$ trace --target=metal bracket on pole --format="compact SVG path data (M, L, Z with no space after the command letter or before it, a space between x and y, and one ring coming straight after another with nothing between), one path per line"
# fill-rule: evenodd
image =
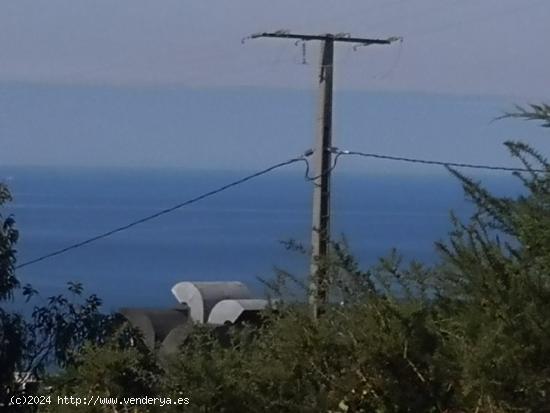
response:
M354 37L347 33L313 35L292 33L287 30L280 30L273 32L255 33L244 39L273 38L292 39L298 42L317 41L322 41L322 49L319 73L319 80L320 96L319 103L320 113L318 130L312 162L314 173L312 224L312 252L310 270L311 279L309 300L314 320L318 317L321 309L328 301L328 265L330 238L330 219L331 173L334 168L332 164L332 113L334 58L334 42L355 43L354 50L359 47L373 45L388 45L403 38L399 37L392 37L385 39L374 39Z

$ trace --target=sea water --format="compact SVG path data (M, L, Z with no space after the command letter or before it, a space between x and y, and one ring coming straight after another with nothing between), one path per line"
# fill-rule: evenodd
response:
M310 246L312 184L304 179L302 171L295 168L261 177L194 204L109 237L19 270L17 274L23 284L30 283L45 297L63 292L67 281L82 282L87 293L94 293L103 299L106 310L112 310L124 306L166 307L175 304L169 288L178 281L239 280L248 284L260 295L263 291L258 277L270 279L276 266L300 275L308 274L308 257L285 249L281 241L292 239ZM150 169L103 169L3 167L0 171L0 177L12 190L14 201L3 208L2 215L13 214L22 235L17 246L18 265L170 207L246 175L237 171L198 171ZM436 240L444 240L451 229L449 217L450 209L465 219L472 212L472 206L466 199L457 179L445 174L400 176L335 174L333 185L332 212L332 233L335 238L345 237L352 251L363 266L370 265L394 247L407 258L432 263L438 259L433 245ZM489 187L501 194L517 193L518 186L509 174L483 178Z

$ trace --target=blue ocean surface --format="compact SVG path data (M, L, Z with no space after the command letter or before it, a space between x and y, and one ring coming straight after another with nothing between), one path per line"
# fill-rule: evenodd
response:
M17 274L23 284L30 283L45 297L61 293L69 281L82 282L87 293L96 293L103 299L105 310L111 311L123 306L167 307L175 304L169 288L178 281L237 280L245 282L262 295L263 288L257 277L268 279L274 275L274 266L287 269L299 275L308 274L308 257L286 250L279 241L294 239L310 246L312 184L304 179L302 168L296 167L264 176L172 213L61 255L20 269ZM0 177L11 189L15 200L5 207L1 214L13 214L21 234L18 250L18 265L167 208L244 176L247 172L134 169L105 169L1 167ZM345 236L353 252L364 267L371 264L395 247L406 257L430 263L438 259L433 246L434 241L444 239L451 228L449 217L450 210L465 218L472 212L472 205L467 202L457 179L446 174L396 176L336 174L333 181L332 230L334 238ZM520 190L517 181L508 174L482 177L489 188L500 194L516 194Z

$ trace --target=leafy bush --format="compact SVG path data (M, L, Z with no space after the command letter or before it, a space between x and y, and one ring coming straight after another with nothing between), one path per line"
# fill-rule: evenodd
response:
M529 172L515 173L524 185L524 195L512 199L494 196L480 184L453 170L477 210L466 224L452 216L453 229L447 242L436 243L442 261L431 270L414 263L404 272L396 255L382 261L377 268L362 273L344 245L334 244L333 255L327 263L332 302L317 322L311 320L304 308L291 305L270 316L269 321L256 332L253 339L242 340L242 331L234 333L231 347L220 345L210 336L202 334L190 345L183 348L180 358L169 372L171 385L189 391L194 411L353 412L453 412L466 411L489 412L550 412L550 166L543 156L524 144L509 142L507 147ZM532 112L520 112L519 116L549 122L543 106ZM297 277L289 275L295 286L304 285ZM290 274L279 271L279 281ZM281 293L281 282L271 284ZM291 242L290 249L304 250Z
M85 305L75 307L63 298L52 298L49 308L38 314L35 330L49 340L48 353L65 369L48 380L54 394L96 394L132 397L162 395L191 397L185 412L367 412L390 413L413 412L550 412L550 165L541 155L525 144L510 142L506 144L514 158L519 159L528 172L515 173L524 185L523 195L513 198L494 196L480 184L455 170L450 170L462 184L466 195L473 203L476 211L466 223L452 216L453 228L446 241L435 243L442 260L431 269L413 261L407 268L395 252L367 271L361 270L344 242L334 242L331 255L323 264L328 270L327 284L331 298L317 321L311 318L305 303L287 298L303 296L307 281L279 269L275 282L267 283L275 293L288 299L266 313L261 326L233 326L226 332L204 326L197 327L178 355L162 363L141 345L133 334L113 334L115 324L97 313L97 300L85 301ZM17 284L13 274L15 236L6 236L13 224L8 223L2 234L0 297L6 297ZM10 387L9 376L26 353L17 353L17 340L3 339L0 343L15 359L0 356L0 378L4 390ZM27 349L29 336L21 331L28 327L19 317L1 312L2 337L21 337ZM539 105L512 115L549 124L548 106ZM140 408L134 411L181 411L181 407ZM121 411L114 407L82 407L78 411ZM306 253L304 248L291 241L288 248ZM288 289L283 281L292 281Z
M544 411L550 407L550 175L550 164L539 154L522 143L506 143L513 156L520 159L530 173L515 173L524 185L527 194L513 199L492 196L479 184L454 171L462 183L466 193L478 208L470 223L464 224L454 220L454 230L447 244L437 244L444 260L439 277L443 292L439 298L442 321L439 328L448 334L458 363L461 367L462 396L465 402L499 406L507 411ZM533 172L533 169L546 170L545 174Z
M22 360L24 345L24 321L20 316L11 313L0 307L0 405L7 405L10 396L20 391L18 384L14 381L14 373L19 369ZM9 299L13 296L13 292L19 285L15 275L15 245L19 236L11 216L5 218L0 214L0 303ZM11 196L7 188L0 182L0 206L11 200Z
M0 307L0 406L8 406L12 396L20 394L25 391L29 392L17 378L17 373L29 374L35 379L41 379L54 367L61 368L71 366L75 363L77 356L85 346L105 344L120 323L116 316L102 314L100 310L101 300L93 295L85 298L81 284L69 283L68 290L70 299L63 295L48 297L46 305L35 306L30 317L25 317ZM38 293L29 285L21 286L15 275L16 259L16 245L19 236L13 217L4 218L0 214L0 302L12 300L16 292L20 292L22 297L26 297L28 304ZM0 182L0 206L12 199L7 188ZM12 410L28 411L33 409L27 406L10 406Z

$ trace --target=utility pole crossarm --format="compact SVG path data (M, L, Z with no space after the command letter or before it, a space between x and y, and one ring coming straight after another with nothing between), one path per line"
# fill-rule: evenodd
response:
M374 39L353 37L345 33L314 35L298 34L285 30L280 30L275 32L266 32L253 34L247 39L272 38L293 39L299 41L321 41L322 47L319 71L319 83L320 95L319 99L320 113L318 121L318 129L312 161L312 168L315 173L313 193L312 224L312 243L310 271L311 279L309 295L313 319L317 318L322 308L328 301L328 284L329 277L327 264L330 250L330 222L331 214L330 210L332 157L332 114L334 59L335 42L355 43L354 48L376 44L381 45L387 45L402 39L398 37L392 37L385 39Z
M400 39L396 37L392 37L385 39L374 39L354 37L344 34L333 34L313 35L297 34L284 31L278 31L274 32L255 33L248 37L251 39L264 38L274 38L293 39L305 41L319 40L322 41L331 40L335 42L342 42L355 43L363 45L369 45L373 44L388 45Z

